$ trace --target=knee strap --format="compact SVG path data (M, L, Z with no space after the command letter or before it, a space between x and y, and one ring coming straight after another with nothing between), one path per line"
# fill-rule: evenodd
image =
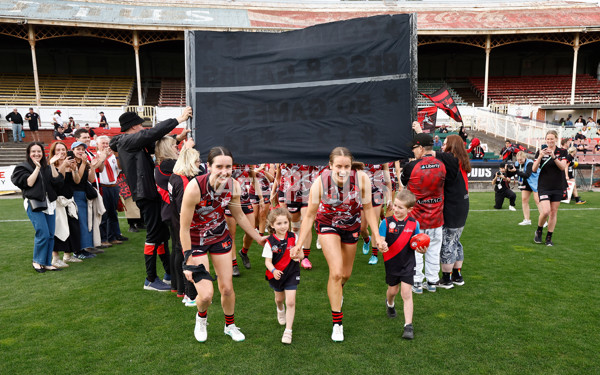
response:
M190 265L186 264L188 258L191 256L192 252L191 250L184 251L184 260L181 268L185 271L192 271L192 276L194 283L198 283L200 281L204 279L214 281L214 280L210 274L206 269L204 265Z

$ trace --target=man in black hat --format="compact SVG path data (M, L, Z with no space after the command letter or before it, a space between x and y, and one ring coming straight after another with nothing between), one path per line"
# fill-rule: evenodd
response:
M162 121L152 128L146 129L142 125L144 120L133 112L126 112L119 117L122 134L115 136L110 143L110 148L118 154L119 161L129 185L133 199L140 210L147 229L146 239L144 249L147 277L144 283L144 290L169 291L171 287L164 281L170 282L169 270L170 270L168 245L169 233L167 226L161 220L161 199L157 191L154 175L154 162L151 156L154 152L155 142L173 130L178 124L186 121L192 114L192 108L187 106L179 117ZM162 282L157 276L156 267L156 255L160 256L165 272L165 276Z
M401 174L401 183L409 189L416 197L416 203L409 215L415 218L419 223L421 228L430 238L430 245L425 255L416 253L416 272L414 278L413 292L419 294L423 292L423 280L427 278L426 289L430 292L434 292L439 285L440 255L442 240L443 212L444 184L446 176L446 166L442 161L436 158L433 149L433 138L430 134L418 133L408 145L413 151L415 159L405 166ZM423 262L425 257L425 265Z

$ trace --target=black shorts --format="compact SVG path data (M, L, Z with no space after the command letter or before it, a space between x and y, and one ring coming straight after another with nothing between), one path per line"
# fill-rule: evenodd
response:
M285 290L297 290L297 287L300 281L300 271L299 267L293 267L293 271L291 271L291 274L287 275L284 274L284 279L277 280L274 278L268 281L271 288L276 292L282 292Z
M519 184L519 189L522 191L526 191L533 192L533 190L527 181L525 180L520 186Z
M256 205L259 204L259 196L254 194L252 195L250 195L250 202L252 205ZM267 195L263 194L263 198L264 204L268 204L270 203L270 199L268 193Z
M254 210L251 203L244 203L246 204L241 204L241 208L244 214L246 215L250 214L254 212ZM227 208L225 208L224 212L226 216L231 217L232 217L231 211Z
M544 191L538 190L539 200L540 201L560 202L561 200L565 199L566 195L566 190L556 190Z
M309 206L307 205L309 204L302 202L286 202L286 205L289 212L293 214L296 213L300 212L301 208Z
M192 246L192 251L191 256L194 257L205 255L209 253L212 254L225 254L230 252L232 248L232 240L229 234L224 239L213 244L196 246Z
M32 124L31 122L29 125L30 131L38 131L38 123L36 122Z
M325 225L315 221L315 227L317 234L322 235L334 234L339 236L342 243L351 244L356 244L359 239L360 230L360 226L353 230L346 230L334 227Z
M410 285L413 285L414 281L414 275L407 276L403 276L391 275L386 274L386 284L390 286L395 286L403 282Z

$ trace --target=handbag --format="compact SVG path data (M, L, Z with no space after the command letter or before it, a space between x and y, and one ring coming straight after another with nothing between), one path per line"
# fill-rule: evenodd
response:
M89 181L86 181L85 187L85 191L86 197L88 200L92 200L97 198L98 196L98 192Z
M21 130L21 138L24 139L25 139L25 131L23 130Z

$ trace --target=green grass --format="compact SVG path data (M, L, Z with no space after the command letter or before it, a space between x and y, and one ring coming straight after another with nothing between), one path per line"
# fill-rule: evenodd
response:
M331 315L326 293L327 267L321 252L312 248L313 271L303 271L298 291L293 344L285 347L280 341L283 330L276 321L273 294L264 278L264 266L256 244L249 250L253 267L233 281L237 297L236 322L246 336L246 342L235 343L223 334L224 321L217 289L209 312L208 341L202 345L193 338L195 309L184 307L174 294L143 291L144 269L142 247L144 233L124 233L131 238L126 244L111 248L94 259L75 264L61 272L35 273L31 266L33 229L29 221L0 222L0 238L3 244L0 256L0 374L124 373L173 374L183 373L230 374L404 373L421 374L456 373L479 374L590 374L599 372L599 329L598 224L600 193L586 193L587 206L561 205L555 237L556 247L550 248L532 243L534 227L520 227L522 212L493 211L493 193L472 193L470 216L462 238L466 256L463 272L466 284L462 287L414 296L415 341L402 340L401 302L397 304L399 318L387 319L384 303L386 289L383 264L367 266L368 258L358 250L353 275L345 289L344 310L345 343L331 343ZM0 220L27 220L20 199L0 200Z

